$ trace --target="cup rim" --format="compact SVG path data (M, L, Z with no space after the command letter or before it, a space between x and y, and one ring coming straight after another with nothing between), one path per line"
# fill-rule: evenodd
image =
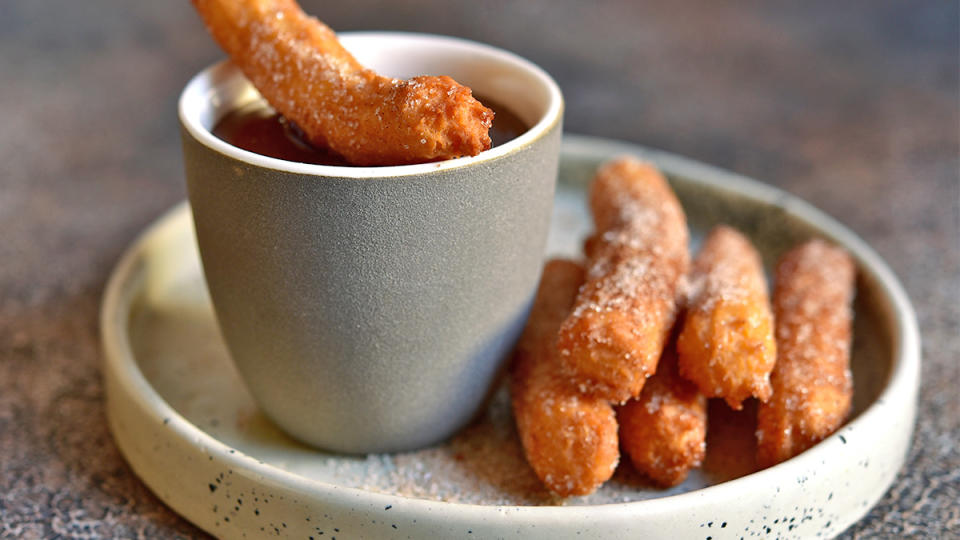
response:
M297 174L326 177L365 179L420 175L482 164L515 152L527 146L548 132L561 118L564 105L561 91L553 78L537 65L514 53L489 45L461 38L432 34L404 32L362 31L337 33L349 51L351 43L360 40L399 40L448 49L457 49L465 53L481 54L490 59L527 71L546 89L549 99L546 111L535 124L518 137L473 156L417 164L386 166L347 166L321 165L288 161L263 155L239 148L215 136L201 121L197 113L203 109L192 105L197 100L210 100L217 82L226 74L238 69L228 58L209 66L191 78L180 95L178 103L178 113L181 124L194 139L209 148L234 159L259 167Z

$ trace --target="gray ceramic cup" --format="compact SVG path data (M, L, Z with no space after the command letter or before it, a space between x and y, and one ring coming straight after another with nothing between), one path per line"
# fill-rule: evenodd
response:
M308 444L337 452L360 453L414 449L445 439L465 425L477 412L523 327L539 275L551 213L559 155L563 104L559 88L545 72L516 55L484 45L446 37L391 33L344 34L341 41L364 64L388 75L405 78L422 74L446 74L508 108L532 127L518 138L475 156L436 163L388 167L336 167L287 162L238 149L212 135L210 130L225 113L260 97L233 65L225 62L205 70L187 84L179 103L188 190L203 267L220 328L238 370L263 412L287 433Z

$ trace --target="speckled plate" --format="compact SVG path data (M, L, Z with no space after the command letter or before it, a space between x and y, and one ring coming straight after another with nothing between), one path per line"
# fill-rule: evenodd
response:
M651 160L667 172L687 212L695 244L714 223L725 222L743 230L756 242L768 267L783 250L813 235L826 237L850 250L859 264L854 347L855 409L851 420L834 435L794 459L758 473L752 460L754 420L749 411L734 414L721 403L711 403L707 461L682 486L658 491L623 463L614 478L591 496L559 502L544 492L523 459L510 414L506 392L501 388L475 423L442 445L410 453L353 457L327 454L302 445L285 436L260 413L235 372L219 334L201 272L188 207L182 203L152 225L122 258L107 287L102 312L108 419L119 447L137 474L170 507L201 528L221 537L368 538L495 538L636 537L731 538L758 536L806 537L835 535L864 515L889 486L903 462L914 426L920 357L916 317L899 283L879 257L854 234L810 205L772 187L675 156L608 140L565 136L549 249L550 254L576 255L590 226L583 191L598 162L628 152Z

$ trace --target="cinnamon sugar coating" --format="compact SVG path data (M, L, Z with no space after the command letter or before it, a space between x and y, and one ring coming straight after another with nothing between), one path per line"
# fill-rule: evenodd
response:
M854 295L855 271L854 263L846 252L821 240L813 240L796 247L781 257L777 265L773 300L778 356L771 378L773 393L769 401L760 404L758 411L758 464L763 467L771 466L801 453L838 429L850 412L853 392L852 378L849 366L852 328L852 300Z
M598 171L590 187L589 200L597 232L587 243L588 269L585 285L581 289L572 312L561 327L558 344L562 369L583 393L605 398L618 404L639 394L647 377L653 373L676 315L678 286L689 268L688 233L683 210L663 175L652 166L631 157L622 157L603 165Z
M559 373L556 354L556 335L560 324L569 312L578 289L584 278L583 268L577 263L564 260L552 260L545 265L542 278L527 326L518 345L511 376L512 404L519 434L527 460L543 483L559 496L585 495L593 492L612 475L619 460L616 420L612 406L606 400L581 394Z
M639 397L628 402L616 411L619 424L621 445L634 467L663 487L670 487L683 482L691 469L698 467L702 464L706 451L707 411L707 400L697 389L695 385L681 377L678 369L675 349L671 346L666 349L658 364L656 373L648 379Z
M490 147L489 131L494 113L472 97L471 90L448 77L421 76L406 80L385 77L363 67L344 49L331 29L318 20L305 14L294 0L192 0L213 37L272 107L301 129L313 145L330 148L353 164L365 166L410 164L474 155Z
M680 373L695 384L706 397L722 397L735 410L740 410L742 401L752 396L766 402L772 392L769 377L776 360L776 346L773 333L773 320L762 263L759 255L748 239L732 228L720 225L712 230L694 261L690 279L691 287L683 328L677 343Z

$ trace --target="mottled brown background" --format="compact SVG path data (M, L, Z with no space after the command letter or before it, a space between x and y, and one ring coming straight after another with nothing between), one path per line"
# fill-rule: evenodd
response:
M541 64L559 80L568 101L567 131L619 138L669 150L761 179L797 194L844 221L879 251L902 279L917 310L923 337L923 384L916 438L907 464L884 499L848 536L957 537L960 533L960 399L960 241L958 161L958 3L954 1L882 2L590 2L538 0L317 2L306 7L338 29L394 29L453 34L506 47ZM4 0L0 9L0 537L194 537L202 534L158 502L130 471L118 453L105 426L96 312L106 277L123 249L148 222L185 195L174 101L189 76L221 56L186 2L58 1Z

